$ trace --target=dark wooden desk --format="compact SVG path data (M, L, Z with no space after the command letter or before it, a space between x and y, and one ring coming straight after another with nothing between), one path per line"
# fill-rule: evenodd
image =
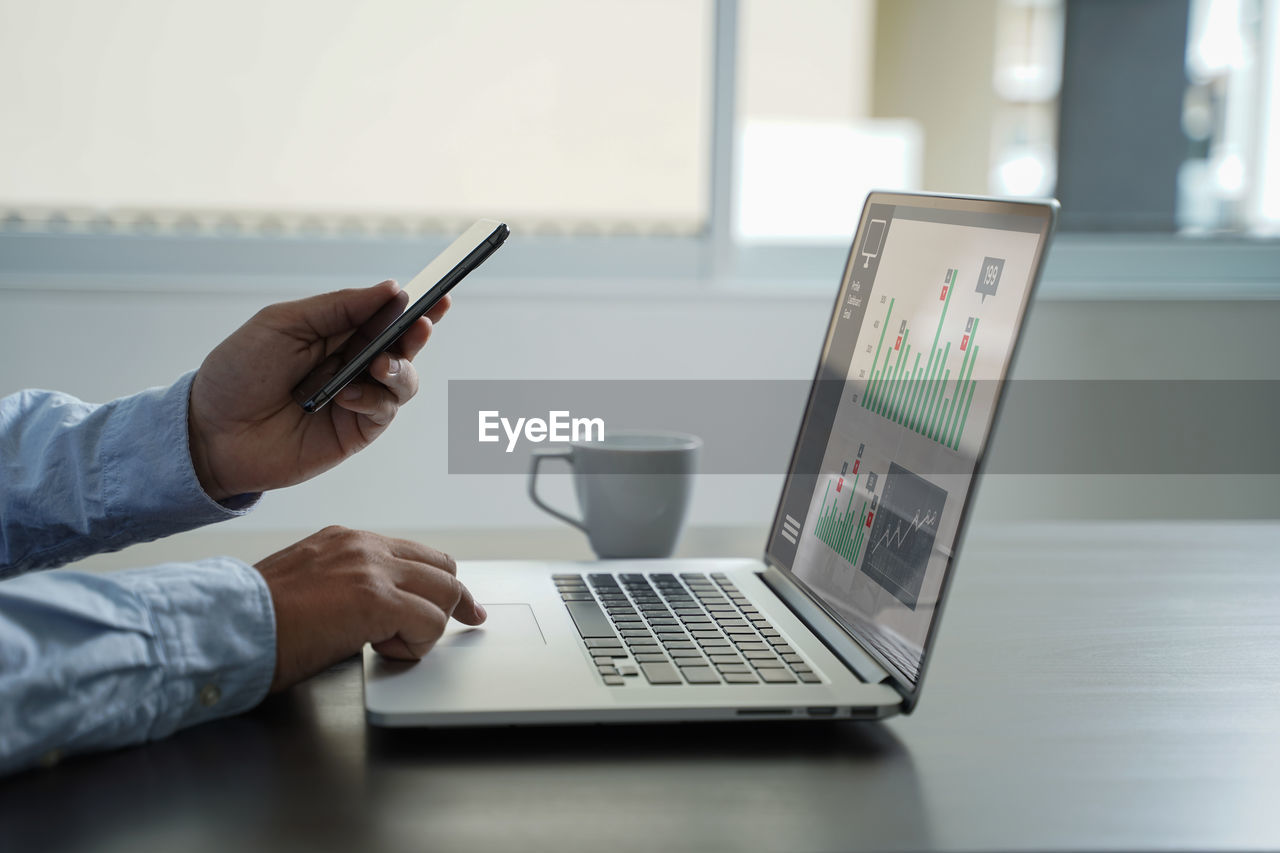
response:
M648 849L710 850L1280 848L1280 526L1179 525L1076 525L976 529L962 560L935 659L918 713L883 724L681 726L447 732L380 732L363 724L358 663L353 660L241 717L182 732L160 744L74 760L0 782L0 848L101 850Z

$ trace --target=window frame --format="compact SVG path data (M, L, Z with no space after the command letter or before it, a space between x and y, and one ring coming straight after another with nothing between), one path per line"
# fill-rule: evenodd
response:
M0 290L138 291L172 293L260 291L267 280L273 291L302 294L388 276L406 279L451 241L444 233L401 237L353 232L258 234L233 221L187 232L106 219L79 224L55 221L35 225L13 215L0 222ZM736 244L732 234L735 170L735 82L738 53L738 0L714 0L708 223L699 236L533 235L519 237L519 252L498 253L487 267L485 292L593 297L742 294L829 299L844 266L848 247L835 245ZM1236 236L1222 237L1112 232L1107 234L1059 234L1049 257L1040 297L1055 300L1280 298L1280 241Z

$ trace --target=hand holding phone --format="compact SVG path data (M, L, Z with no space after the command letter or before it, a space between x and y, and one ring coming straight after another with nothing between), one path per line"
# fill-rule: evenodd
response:
M481 219L475 223L410 281L402 290L356 332L336 351L324 359L293 391L294 400L307 412L316 413L348 384L367 370L374 359L389 348L417 319L425 314L450 290L501 246L510 232L504 223L490 219Z

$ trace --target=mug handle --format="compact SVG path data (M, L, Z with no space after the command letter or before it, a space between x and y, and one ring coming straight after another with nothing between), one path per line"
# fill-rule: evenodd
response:
M572 466L572 448L539 448L533 450L531 457L531 467L528 480L528 493L530 498L537 506L553 516L587 533L587 530L583 522L555 509L543 501L538 495L536 489L536 479L541 462L546 459L559 458Z

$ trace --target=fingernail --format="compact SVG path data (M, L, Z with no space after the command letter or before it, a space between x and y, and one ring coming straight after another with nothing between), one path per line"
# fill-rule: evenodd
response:
M393 356L389 356L388 369L388 375L394 376L398 374L400 370L400 363L399 359Z
M342 392L341 399L349 401L359 399L362 393L361 388L354 386L349 386Z
M481 604L477 603L475 608L478 616L482 620L487 619L487 613L485 609Z

